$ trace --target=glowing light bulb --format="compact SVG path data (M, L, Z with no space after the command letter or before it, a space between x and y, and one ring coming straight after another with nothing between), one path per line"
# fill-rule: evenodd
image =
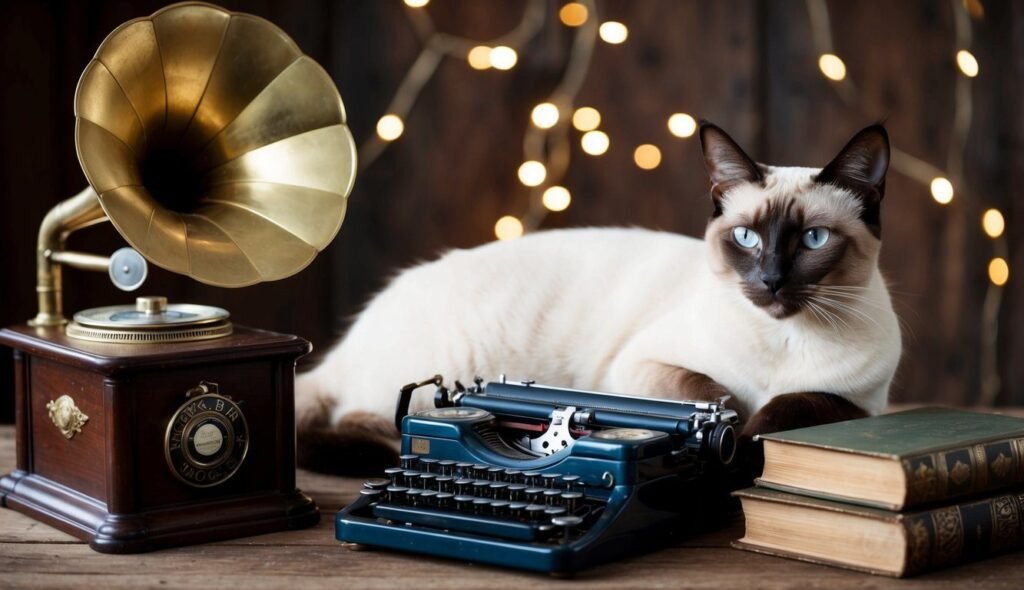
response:
M511 216L503 216L495 223L494 230L495 236L500 240L509 240L518 238L522 236L524 231L523 224L518 218Z
M560 114L558 107L551 103L542 103L533 108L531 115L531 119L536 126L543 129L547 129L554 126L559 122Z
M1003 258L999 257L995 257L990 262L988 266L988 271L989 277L992 283L997 286L1003 286L1008 282L1010 271L1007 261Z
M588 20L589 12L586 6L577 2L569 2L563 6L559 11L559 18L564 25L571 27L577 27L582 25Z
M652 170L656 168L660 165L662 157L660 149L656 146L652 144L642 144L635 149L634 154L634 161L639 168L646 170Z
M542 203L548 210L556 212L565 210L571 204L571 193L563 186L552 186L545 190L542 197Z
M386 114L380 118L376 126L376 130L379 137L386 141L393 141L399 138L402 134L404 130L404 124L401 118L394 114Z
M601 119L601 115L597 109L590 107L581 107L574 112L572 120L573 125L577 130L586 132L594 130L600 125Z
M599 35L602 40L610 44L621 44L628 38L628 29L624 24L614 21L608 21L601 24L599 28Z
M584 152L591 155L598 156L604 154L608 149L610 145L610 140L607 134L601 131L593 130L584 134L581 139L581 146Z
M846 75L846 66L842 59L833 54L822 54L819 59L818 64L821 71L828 79L835 81L840 81L844 79Z
M542 184L546 178L546 167L540 162L531 160L523 163L518 170L518 178L523 184L529 187L534 187Z
M675 113L669 117L667 125L670 131L675 137L686 138L691 137L695 132L697 128L697 122L691 115L684 113Z
M426 6L430 0L404 0L404 3L408 6L414 8L420 8Z
M979 72L979 65L977 60L971 52L967 50L959 50L956 55L956 60L959 68L964 75L972 78L977 76Z
M475 46L467 53L467 61L473 69L484 70L491 68L491 48L486 46Z
M940 204L946 204L950 203L954 195L954 190L953 186L949 180L943 177L936 177L931 181L930 188L933 199Z
M989 237L994 239L1000 237L1003 233L1005 229L1005 220L1003 214L995 208L986 210L982 218L982 228Z
M498 46L491 49L489 55L490 65L494 68L500 70L510 70L517 64L518 56L515 50L506 46Z

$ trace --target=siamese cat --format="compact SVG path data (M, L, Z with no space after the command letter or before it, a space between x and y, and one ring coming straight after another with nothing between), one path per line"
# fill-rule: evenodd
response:
M538 232L519 239L448 252L437 260L404 271L374 299L317 368L298 377L296 406L301 465L327 471L360 471L393 464L397 432L392 424L399 387L441 373L449 386L456 379L468 384L476 374L491 379L502 373L550 385L687 400L713 400L725 395L746 420L746 436L881 412L901 354L901 334L885 282L879 270L880 211L889 159L889 138L881 124L864 128L822 169L768 166L754 162L721 128L705 122L698 131L711 184L712 213L703 239L639 229L588 228ZM431 395L414 396L413 412L431 405Z

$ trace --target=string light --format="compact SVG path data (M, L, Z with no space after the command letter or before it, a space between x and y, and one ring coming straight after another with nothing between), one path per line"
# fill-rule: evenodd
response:
M957 52L956 57L957 64L961 72L966 76L972 78L977 76L979 72L979 65L977 60L973 54L965 49Z
M691 115L684 113L675 113L669 117L667 125L670 132L676 137L685 138L691 137L695 132L697 128L697 122Z
M988 269L989 278L995 286L1003 286L1008 282L1010 271L1007 261L1001 257L995 257L989 262Z
M982 218L982 226L984 231L989 237L994 239L999 237L1004 233L1005 227L1005 220L1003 214L995 208L986 210Z
M560 113L558 107L552 103L547 102L539 104L532 110L531 117L532 122L538 127L542 129L548 129L555 126L558 122L560 118Z
M506 215L497 220L494 227L494 234L500 240L509 240L518 238L523 235L524 229L522 222L516 217Z
M937 202L944 205L949 203L952 201L954 194L954 189L950 181L943 177L936 177L931 181L930 188L933 199Z
M594 130L600 125L601 119L601 115L597 109L590 107L581 107L574 112L572 119L573 126L578 130L584 132Z
M559 11L559 18L564 25L571 27L578 27L584 24L587 20L589 15L589 11L583 4L576 2L569 2L562 7Z
M518 178L525 186L534 187L541 185L546 178L547 173L546 168L542 162L530 160L523 163L518 170Z
M627 40L628 34L628 29L624 24L614 21L608 21L601 24L599 28L599 35L602 40L610 44L620 44Z
M652 144L642 144L635 149L634 154L634 161L639 168L646 170L652 170L658 167L662 158L660 149L656 146Z
M394 114L386 114L380 118L376 126L376 131L379 137L385 141L393 141L399 138L402 134L404 130L404 124L401 118Z
M485 70L491 68L491 48L486 46L474 46L467 54L467 61L472 68L478 70Z
M819 57L818 65L822 73L831 80L836 81L840 81L844 79L846 75L846 66L842 59L833 54L827 53Z
M602 155L607 152L610 145L610 140L607 134L601 131L593 130L584 134L581 139L581 146L584 152L591 155L596 156Z
M489 53L490 66L499 70L510 70L516 65L518 58L517 52L510 47L504 46L498 46L491 49Z
M420 8L426 6L430 0L404 0L404 3L408 6L414 8Z
M563 211L568 208L571 202L571 194L565 187L556 185L548 188L543 192L542 201L544 207L551 211L558 212Z

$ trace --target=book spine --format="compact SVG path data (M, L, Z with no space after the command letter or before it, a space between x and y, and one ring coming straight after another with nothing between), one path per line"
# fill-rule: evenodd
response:
M1001 552L1024 546L1024 493L997 496L979 501L944 507L908 515L903 519L908 546L904 575L912 575L953 565L957 563L979 559Z
M908 487L904 509L933 502L944 501L997 490L1024 483L1024 438L1015 438L973 445L905 458L902 462Z

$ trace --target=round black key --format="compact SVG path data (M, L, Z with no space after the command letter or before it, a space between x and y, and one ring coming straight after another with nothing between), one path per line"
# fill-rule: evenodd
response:
M436 487L439 492L453 492L454 488L454 481L453 477L441 475L443 476L438 476L435 480Z
M401 474L405 470L400 467L392 467L384 470L385 476L390 478L393 480Z
M468 478L455 479L454 483L455 489L457 494L469 494L471 491L471 485L473 482L473 480Z
M419 463L419 467L422 471L430 473L436 473L436 467L439 460L435 458L420 458Z
M565 505L570 513L574 513L579 506L584 496L581 492L569 491L561 493L561 503Z
M417 487L426 490L434 489L435 483L438 476L432 473L421 473L418 478L419 480L419 484Z
M551 506L557 504L563 492L561 490L551 489L547 489L542 493L543 500L545 504Z
M445 509L450 508L454 497L454 494L447 492L439 492L435 497L436 502L438 507Z
M421 495L422 503L425 506L433 506L438 492L431 490L424 490Z
M409 488L403 486L393 485L386 488L389 502L396 503L401 503L405 501L405 495Z
M562 529L563 531L563 542L567 542L569 541L572 530L579 526L583 521L581 517L568 515L552 517L551 524Z
M529 504L524 509L527 519L532 522L539 522L542 520L546 506L538 504Z
M406 492L406 498L409 503L414 506L420 506L420 498L424 490L411 488Z
M488 468L487 473L487 478L491 481L501 481L505 470L505 468L495 466Z
M538 479L542 473L538 471L523 471L522 474L524 481L527 485L534 486L539 484Z
M566 488L567 490L571 490L573 487L582 483L579 475L566 475L561 478L562 483Z
M469 495L456 495L453 499L456 509L464 511L468 511L471 509L472 503L475 498Z
M545 509L545 516L550 517L555 517L562 516L567 514L567 510L563 507L559 506L550 506Z
M457 462L454 468L456 473L461 476L467 478L471 477L472 473L471 472L473 465L472 463L464 462Z
M406 454L399 457L402 468L407 470L415 468L419 456L412 454Z
M483 464L474 464L472 467L472 474L475 479L487 479L487 473L490 466Z
M474 480L471 486L472 494L479 498L485 498L489 497L489 487L492 482L484 480Z
M494 482L489 485L489 497L496 499L506 499L509 484L504 482Z
M384 490L378 489L365 489L365 488L360 491L361 496L365 496L370 498L371 503L375 503L378 502L386 496Z
M521 484L510 484L507 490L510 500L515 501L520 501L524 499L524 493L528 486Z
M514 469L506 469L504 472L504 476L505 480L512 484L520 484L522 477L522 471Z
M473 510L474 514L482 515L489 514L489 508L491 500L484 498L477 498L472 501Z
M364 488L374 490L382 490L387 488L391 483L391 479L379 478L372 478L364 481Z
M504 500L491 500L490 505L490 509L492 514L497 517L505 517L510 503Z
M449 476L454 476L454 469L458 462L451 460L442 460L438 462L438 466L442 475Z
M543 487L552 488L556 486L556 482L563 476L561 474L553 473L545 473L541 475L541 479Z
M418 483L418 478L421 472L413 470L407 470L402 473L400 484L410 487L410 488L417 487Z
M525 496L528 501L536 503L542 501L542 495L545 490L539 487L530 487L525 490L524 493Z

